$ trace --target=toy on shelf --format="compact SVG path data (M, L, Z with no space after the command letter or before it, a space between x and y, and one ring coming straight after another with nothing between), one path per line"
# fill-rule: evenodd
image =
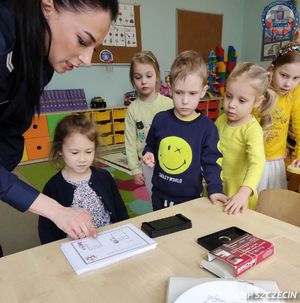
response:
M106 108L107 105L104 99L104 98L97 96L99 97L93 97L90 103L90 107L93 108Z
M167 71L165 73L165 83L161 83L160 92L160 94L165 96L169 97L171 96L170 87L170 73L171 72Z
M210 98L217 96L224 96L226 79L235 66L237 62L237 55L234 47L229 45L228 50L228 55L225 57L224 50L221 46L217 46L215 53L213 50L209 53L208 62L208 69L209 73L208 78L208 83L209 87L208 94Z
M229 75L236 65L237 61L237 57L235 48L233 46L229 46L228 49L227 61L226 66L226 73L228 78L228 74Z
M218 84L219 84L216 79L216 63L217 61L216 56L214 50L210 51L208 59L208 78L207 80L209 88L208 89L207 93L209 98L214 98L212 97L218 96Z
M226 59L224 54L224 50L221 46L217 46L216 49L216 60L217 58L216 67L216 71L218 84L219 88L218 91L221 96L224 96L225 90L226 72Z
M135 91L130 91L124 94L124 105L126 106L131 105L129 104L137 98L137 92Z

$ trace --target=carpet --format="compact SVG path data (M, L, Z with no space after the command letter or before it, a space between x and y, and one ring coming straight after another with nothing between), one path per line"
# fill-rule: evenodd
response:
M134 182L131 175L121 170L98 161L96 164L97 166L107 170L110 172L114 179L128 211L129 217L133 217L147 213L152 211L152 205L149 198L147 190L145 186L137 186ZM49 179L57 172L56 168L49 162L41 162L39 163L23 165L16 167L16 172L21 178L25 180L38 190L42 191L44 186Z
M130 174L130 170L129 170L127 158L125 152L123 151L124 152L120 152L110 153L105 155L101 155L99 159L99 161L110 166Z

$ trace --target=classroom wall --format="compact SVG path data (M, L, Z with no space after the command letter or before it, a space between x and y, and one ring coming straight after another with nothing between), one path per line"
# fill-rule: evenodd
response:
M248 27L244 25L244 15L246 15L245 2L249 6L255 1L258 3L263 0L209 0L187 0L183 1L175 0L137 0L133 1L129 0L125 0L120 3L141 5L141 14L142 48L145 50L152 50L157 57L161 67L162 77L168 71L172 62L176 55L176 8L195 11L218 14L223 14L223 46L226 51L229 45L233 45L237 50L239 54L243 54L243 30ZM114 65L112 73L107 71L105 66L95 65L88 68L82 67L64 74L55 74L52 80L49 84L46 89L79 88L84 88L88 101L94 96L103 96L108 103L108 106L117 106L123 104L123 94L128 91L133 90L128 78L129 66L118 66Z

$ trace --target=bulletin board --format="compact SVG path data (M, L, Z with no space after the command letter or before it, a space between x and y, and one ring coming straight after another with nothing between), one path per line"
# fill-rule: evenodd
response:
M205 61L209 60L208 59L209 52L217 46L222 46L222 33L223 15L219 15L207 13L197 12L182 10L177 9L177 54L185 50L194 50L199 52Z
M97 47L93 55L92 59L92 63L95 64L104 64L99 58L100 54L103 50L107 50L110 51L113 57L112 64L129 64L134 54L141 51L142 50L141 37L141 28L140 11L140 7L139 5L135 5L133 6L135 27L136 39L136 46L132 47L131 45L130 47L126 44L123 46L119 46L101 45Z

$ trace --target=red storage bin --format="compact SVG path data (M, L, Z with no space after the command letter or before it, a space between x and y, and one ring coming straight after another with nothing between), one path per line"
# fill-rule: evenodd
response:
M197 107L197 109L201 111L205 111L207 106L207 101L200 101Z
M208 102L208 108L211 109L218 109L220 104L220 100L212 100Z
M217 109L212 109L214 110L209 110L208 113L208 117L213 120L216 120L218 118L219 114L219 110Z

